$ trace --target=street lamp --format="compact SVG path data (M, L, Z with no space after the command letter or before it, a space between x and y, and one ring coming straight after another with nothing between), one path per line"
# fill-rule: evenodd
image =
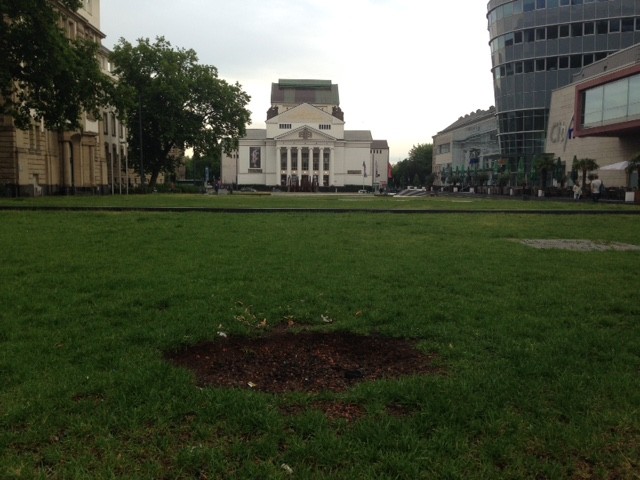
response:
M142 111L142 103L141 94L139 92L139 137L140 159L141 185L141 188L144 194L145 175L144 172L143 147L143 140Z
M124 155L125 159L126 181L126 193L128 196L129 192L129 175L128 158L129 154L128 149L128 143L125 141L121 141L120 144L124 147L124 151L126 154Z

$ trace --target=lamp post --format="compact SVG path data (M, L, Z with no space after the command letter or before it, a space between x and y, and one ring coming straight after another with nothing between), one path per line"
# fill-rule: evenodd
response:
M140 163L141 183L141 187L144 194L144 187L145 181L143 151L143 136L142 113L142 102L141 95L139 92L139 133Z
M126 195L130 194L129 193L129 177L128 156L129 154L128 149L128 145L126 141L122 141L120 142L124 149L125 164L126 178Z
M111 191L112 197L114 194L114 187L115 189L114 182L114 169L113 158L113 154L111 150L108 146L108 143L106 148L108 156L109 156L111 175Z

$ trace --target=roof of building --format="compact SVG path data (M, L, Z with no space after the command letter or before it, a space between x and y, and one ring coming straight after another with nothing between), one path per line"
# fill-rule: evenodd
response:
M276 83L272 83L271 104L299 104L306 103L318 105L339 105L339 93L337 84L332 84L331 80L291 79L281 79Z
M267 137L267 133L266 129L247 129L246 134L243 138L243 139L252 140L265 140Z
M450 125L446 128L437 134L442 134L459 128L467 125L475 123L489 117L495 116L496 112L495 107L491 106L488 110L483 110L479 109L464 116L461 116L457 121Z
M387 149L389 148L387 140L373 140L372 147L372 148L379 149Z
M347 141L373 141L371 131L365 130L345 130L344 135L344 139Z

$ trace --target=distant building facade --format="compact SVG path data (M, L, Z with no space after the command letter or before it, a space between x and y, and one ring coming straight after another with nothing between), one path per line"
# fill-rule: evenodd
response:
M443 185L447 183L447 179L454 171L474 169L483 170L493 169L500 158L500 151L497 136L497 123L494 106L486 110L478 110L462 117L433 137L433 171L436 177L434 185Z
M638 187L637 171L629 176L623 163L640 154L640 44L616 53L590 65L573 77L574 82L552 93L545 151L562 160L570 171L573 158L593 158L602 169L596 172L606 185L612 187Z
M385 140L374 140L369 130L346 130L344 116L340 106L338 86L329 80L280 80L272 84L271 105L267 113L266 129L248 129L245 137L240 140L238 150L222 158L221 181L226 184L268 186L290 190L313 191L323 188L338 187L353 185L372 188L386 188L388 180L389 147Z

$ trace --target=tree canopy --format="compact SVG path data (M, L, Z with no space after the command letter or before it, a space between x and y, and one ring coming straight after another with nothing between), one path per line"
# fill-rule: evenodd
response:
M586 189L587 172L598 170L599 166L595 160L590 158L584 158L578 159L574 157L572 165L572 169L577 172L578 171L582 171L582 181L581 186L583 190Z
M99 45L96 41L83 38L69 39L59 25L60 12L57 8L75 11L81 6L80 0L61 0L54 2L39 0L0 0L0 14L4 20L0 32L0 112L11 115L19 128L27 128L32 119L42 120L49 129L74 129L80 127L80 119L83 112L97 113L99 107L108 102L111 83L108 77L101 72L97 57Z
M152 43L149 39L140 39L135 46L122 38L115 47L111 58L115 66L114 73L120 78L117 87L118 108L127 124L131 164L140 172L150 173L150 186L155 185L159 173L173 173L181 155L173 155L178 150L193 148L196 154L206 155L220 148L227 153L237 148L238 140L246 134L246 125L250 123L250 113L246 108L250 98L238 83L231 84L219 78L216 67L199 64L196 52L190 49L175 48L161 36Z
M395 164L393 168L393 174L396 185L406 186L412 183L417 186L427 183L432 172L432 164L433 144L419 144L413 146L409 153L409 157Z
M539 175L540 181L540 185L542 188L546 188L549 174L554 172L556 168L556 162L553 154L546 153L542 153L537 155L534 157L533 168L535 172Z

